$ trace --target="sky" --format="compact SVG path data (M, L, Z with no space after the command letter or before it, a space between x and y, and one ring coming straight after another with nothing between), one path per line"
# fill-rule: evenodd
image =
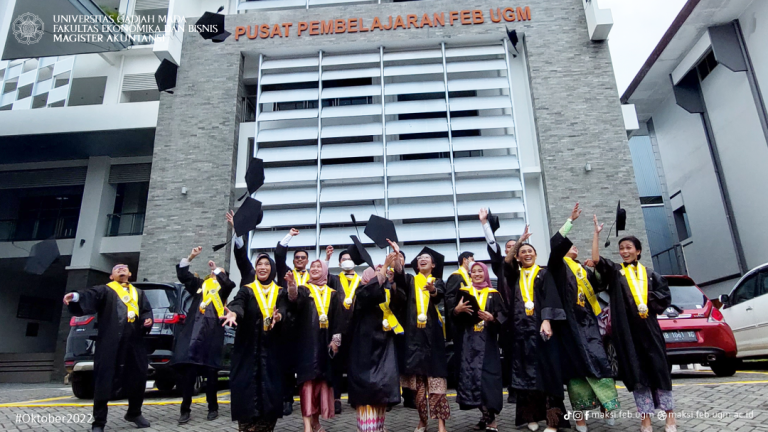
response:
M610 32L608 42L620 96L628 86L686 2L686 0L599 0L599 8L611 8L614 24Z

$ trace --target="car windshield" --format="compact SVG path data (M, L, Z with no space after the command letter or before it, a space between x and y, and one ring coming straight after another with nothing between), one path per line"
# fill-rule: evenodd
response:
M702 309L708 300L697 287L689 282L688 281L675 283L670 280L671 303L683 309Z
M145 289L144 292L151 305L153 309L166 308L170 308L175 302L175 294L172 290L168 289Z

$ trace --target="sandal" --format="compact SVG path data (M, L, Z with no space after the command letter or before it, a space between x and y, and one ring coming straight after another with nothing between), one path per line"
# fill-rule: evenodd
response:
M473 428L473 430L479 431L484 430L488 430L486 427L486 423L483 421L479 421Z

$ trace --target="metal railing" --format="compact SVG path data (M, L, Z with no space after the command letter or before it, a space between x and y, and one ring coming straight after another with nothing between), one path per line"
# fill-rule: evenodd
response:
M678 244L659 253L652 256L654 271L660 274L673 275L686 275L688 274L683 252L682 246Z
M107 230L105 236L110 237L120 236L139 235L143 234L143 230L145 217L145 213L132 213L110 214L108 216Z
M25 219L18 219L0 220L0 241L25 241L44 240L53 237L57 239L62 239L75 238L79 216L60 216L53 218Z

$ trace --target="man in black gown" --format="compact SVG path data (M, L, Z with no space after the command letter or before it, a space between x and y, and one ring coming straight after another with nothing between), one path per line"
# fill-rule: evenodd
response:
M69 310L74 316L97 315L98 331L94 367L95 389L94 393L93 414L94 420L92 426L94 432L102 432L106 423L109 399L122 388L128 397L129 405L125 420L132 422L139 428L146 428L151 425L142 415L141 410L143 402L148 368L148 360L143 338L153 325L153 317L151 305L142 291L132 286L129 282L131 275L127 265L119 264L113 268L110 278L112 282L76 292L67 293L63 300Z

